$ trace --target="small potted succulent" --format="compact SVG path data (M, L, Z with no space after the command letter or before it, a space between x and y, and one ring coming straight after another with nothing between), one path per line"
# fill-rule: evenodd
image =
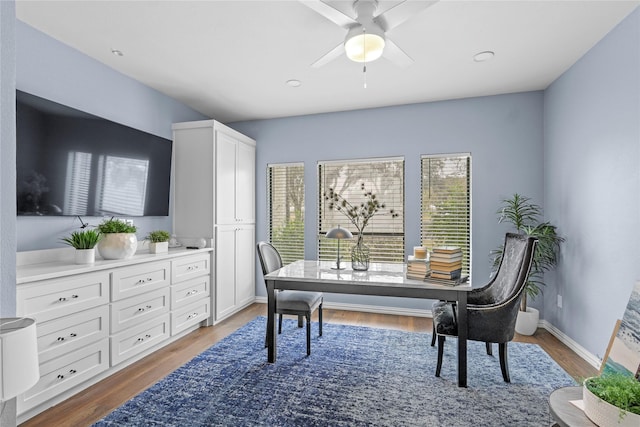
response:
M640 426L640 381L633 376L619 373L612 373L588 378L583 382L583 393L584 411L588 418L601 427L623 427Z
M66 244L76 249L74 255L76 264L91 264L95 262L95 247L101 239L101 234L99 231L91 229L87 229L73 232L70 235L61 239Z
M98 226L99 231L103 236L98 245L98 250L104 259L125 259L130 258L135 254L137 247L137 238L135 234L137 228L132 224L120 219L111 218L102 222Z
M169 232L162 230L155 230L150 232L146 238L149 242L149 249L150 253L156 254L160 253L164 253L168 252L168 242L170 238Z

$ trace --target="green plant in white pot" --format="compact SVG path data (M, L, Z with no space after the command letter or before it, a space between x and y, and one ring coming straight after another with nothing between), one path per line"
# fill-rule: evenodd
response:
M561 243L566 239L557 234L556 227L549 222L541 221L543 214L542 209L529 198L516 193L511 198L503 200L501 208L497 211L500 223L505 222L511 224L517 233L535 237L538 239L529 276L526 287L526 291L523 295L516 325L516 332L525 335L532 335L536 330L539 318L538 310L527 306L528 298L535 299L542 291L540 287L544 286L543 277L544 273L556 267ZM498 268L504 247L492 251L494 273Z
M162 230L155 230L150 232L146 238L149 242L149 252L155 254L160 253L164 253L168 252L168 242L170 238L169 232Z
M101 234L99 231L91 229L87 229L73 232L69 236L62 238L63 242L76 249L74 255L76 265L77 264L91 264L95 262L95 247L101 239Z
M123 220L112 218L102 222L98 226L99 231L103 236L98 245L98 250L104 259L125 259L130 258L135 254L137 247L137 238L135 234L137 228L133 225Z
M584 411L588 418L601 427L635 427L640 426L640 382L635 377L618 373L613 373L595 377L587 378L583 383L583 395Z

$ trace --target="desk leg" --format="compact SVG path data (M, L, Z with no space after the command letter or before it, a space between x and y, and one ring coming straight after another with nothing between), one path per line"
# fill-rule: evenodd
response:
M276 315L275 284L273 280L268 280L267 283L268 313L267 320L267 332L268 362L271 363L275 363L277 354L277 344L276 321Z
M458 383L459 387L467 387L467 346L468 326L467 303L467 292L458 292L458 351Z

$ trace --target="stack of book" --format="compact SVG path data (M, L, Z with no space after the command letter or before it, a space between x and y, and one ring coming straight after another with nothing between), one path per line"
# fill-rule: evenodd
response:
M459 247L447 247L437 247L433 249L430 258L430 264L431 272L430 277L435 279L456 280L461 278L463 253Z
M422 258L417 258L412 255L408 256L406 277L409 279L424 280L428 277L431 271L430 268L430 261L426 259Z

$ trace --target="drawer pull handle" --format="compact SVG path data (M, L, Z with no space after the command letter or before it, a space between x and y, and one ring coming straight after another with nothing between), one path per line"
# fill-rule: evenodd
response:
M72 369L68 372L71 374L74 374L78 372L74 369Z
M153 307L150 305L148 305L145 307L138 308L139 313L140 312L143 312L147 310L147 309L151 309Z
M64 379L64 375L59 374L57 377L59 379Z
M194 313L190 314L187 318L187 320L189 320L198 316L198 313Z
M60 297L58 300L61 302L67 301L67 298L65 297ZM71 298L74 299L76 299L80 297L77 295L72 295Z
M61 336L57 338L57 341L65 341L66 339L66 338ZM71 338L77 337L77 334L75 333L70 333L69 336Z
M144 338L143 337L139 337L137 340L138 342L142 342L146 339L151 338L151 335L147 334L146 334Z
M187 293L186 295L188 296L198 294L198 290L192 290L188 292Z
M148 278L144 279L140 279L135 283L138 284L142 284L150 282L154 279L152 278Z

